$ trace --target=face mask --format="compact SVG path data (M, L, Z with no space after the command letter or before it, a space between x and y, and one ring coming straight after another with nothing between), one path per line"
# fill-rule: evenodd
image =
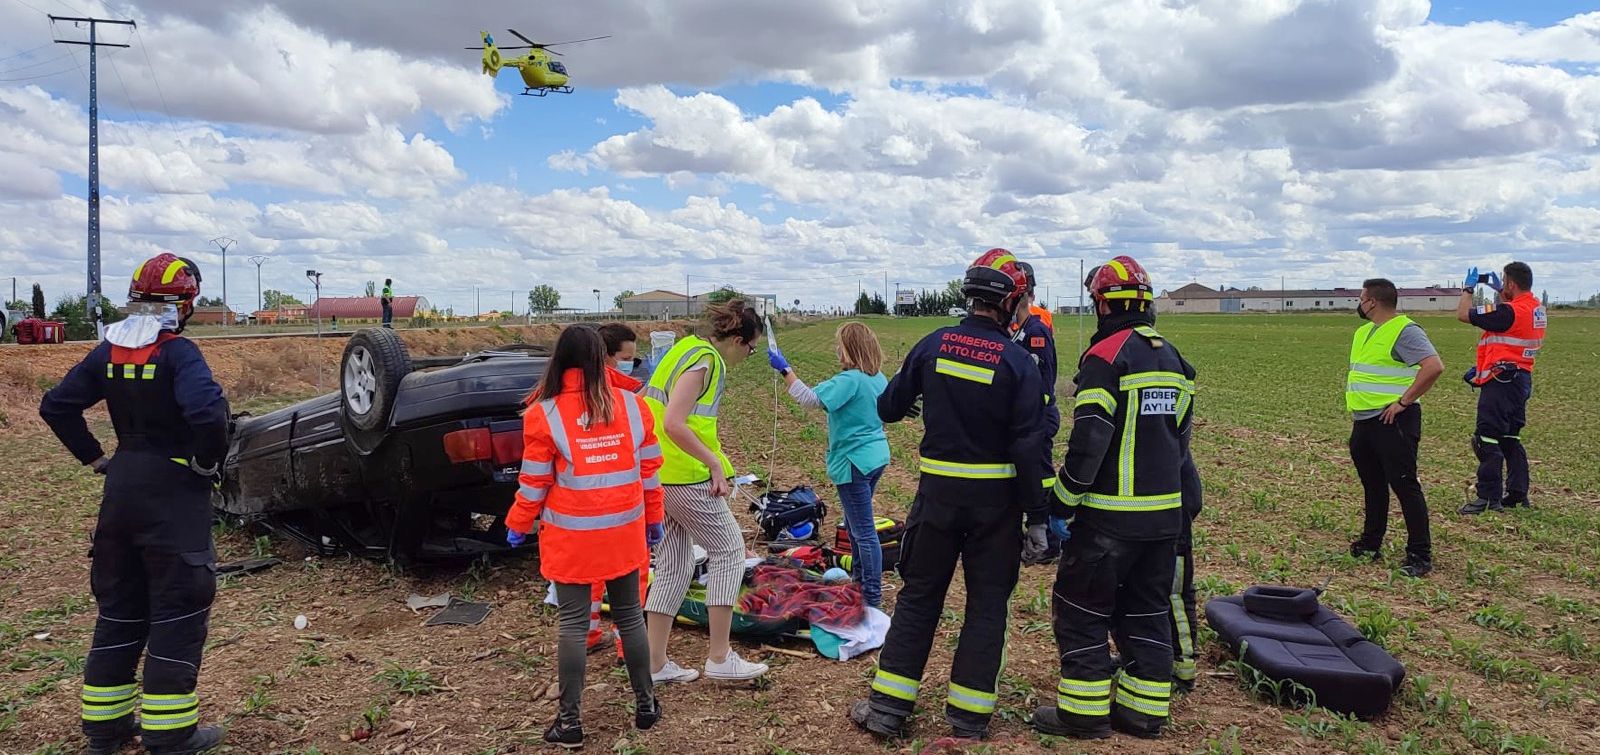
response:
M631 374L635 364L630 360L626 361L620 361L616 367L617 371L625 375Z
M162 329L167 330L177 330L180 324L180 316L177 306L169 305L164 308L160 314L160 321Z
M1369 310L1363 310L1358 302L1357 313L1361 320L1369 320Z

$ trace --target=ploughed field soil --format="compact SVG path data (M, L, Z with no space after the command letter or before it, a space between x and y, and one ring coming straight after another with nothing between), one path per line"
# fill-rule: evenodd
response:
M1260 582L1313 586L1332 578L1324 600L1406 663L1409 676L1389 715L1370 723L1270 705L1242 686L1228 655L1205 630L1199 688L1174 704L1173 726L1157 743L1118 738L1087 744L1036 736L1024 723L1028 710L1053 700L1057 670L1048 608L1054 567L1026 567L1011 605L1010 640L993 739L969 752L1600 752L1600 463L1600 406L1592 387L1600 360L1600 319L1554 311L1525 434L1533 463L1535 509L1468 519L1453 514L1469 490L1475 464L1468 446L1475 396L1458 378L1471 360L1474 331L1445 317L1420 317L1447 362L1446 375L1426 400L1421 475L1433 509L1436 571L1423 581L1398 576L1404 530L1396 508L1383 564L1356 563L1345 553L1360 524L1359 488L1347 458L1342 386L1353 316L1172 316L1159 327L1200 370L1195 449L1206 486L1206 509L1196 528L1197 579L1202 600ZM205 718L228 723L232 753L498 753L534 751L554 712L555 628L535 559L524 558L407 570L345 558L309 558L293 544L251 532L218 529L219 558L279 555L283 566L220 583L200 690ZM37 399L87 347L68 345L6 351L0 366L0 651L0 754L77 752L78 678L95 616L85 556L101 482L71 460L36 419ZM584 720L591 752L831 753L949 749L941 713L946 671L964 613L960 576L953 585L909 741L886 747L853 730L844 717L849 701L865 693L873 661L793 657L746 642L740 653L772 663L773 672L759 684L723 685L703 681L661 690L667 718L651 733L633 732L627 680L608 654L592 656ZM775 412L773 375L759 356L734 371L723 419L725 443L740 470L770 475L779 487L812 483L832 502L824 471L825 418L782 399ZM201 344L238 409L265 410L308 395L332 386L341 342L285 339ZM553 340L550 329L404 331L413 353L454 353L511 341ZM480 626L428 628L403 603L408 594L447 591L496 606ZM903 518L915 488L917 426L891 426L894 461L877 498L880 512ZM786 329L778 337L802 376L814 383L835 371L832 322ZM873 320L894 369L910 344L948 319ZM671 653L684 666L704 659L704 633L679 629ZM1056 323L1063 362L1075 363L1077 322L1064 315ZM754 525L742 506L736 508L753 548ZM110 431L102 412L92 419L103 439ZM808 644L782 646L811 656Z

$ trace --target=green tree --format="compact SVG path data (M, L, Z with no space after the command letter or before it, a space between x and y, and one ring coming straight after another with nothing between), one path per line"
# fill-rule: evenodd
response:
M6 302L5 307L8 310L13 310L23 312L30 310L31 306L28 302L19 299Z
M196 306L201 307L224 306L223 300L219 297L207 297L201 296L196 301Z
M707 295L707 301L711 304L722 304L735 299L742 299L749 303L749 298L737 290L729 286L724 286L712 292Z
M529 291L528 300L530 311L550 312L559 307L561 296L557 290L547 284L540 284Z
M376 296L377 287L375 281L371 280L365 281L364 292L364 296L370 298Z
M86 296L70 296L60 299L49 317L53 320L65 323L67 339L72 340L91 340L98 337L94 324L88 317L85 308ZM125 315L106 298L100 296L103 320L108 324L124 319Z
M292 295L276 290L270 289L262 292L263 306L265 310L275 310L281 307L302 307L306 305Z
M31 300L31 306L33 317L40 319L45 318L46 314L44 294L41 287L37 282L32 285Z
M621 310L625 300L636 295L634 291L630 290L624 290L616 295L613 300L614 306L617 310Z

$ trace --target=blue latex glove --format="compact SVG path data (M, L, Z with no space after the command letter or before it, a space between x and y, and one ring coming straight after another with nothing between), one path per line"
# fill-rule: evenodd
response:
M1070 527L1072 519L1056 517L1049 518L1049 530L1058 538L1061 543L1065 543L1071 539L1071 534Z
M769 364L777 371L781 373L787 373L791 366L780 350L775 345L769 345L768 350Z
M1469 289L1474 287L1478 282L1479 275L1478 268L1476 266L1469 268L1462 288Z
M648 547L652 548L661 542L664 537L664 526L660 523L649 523L646 527L646 542Z
M506 541L510 546L514 548L522 546L526 539L527 535L508 529L506 536Z
M1491 288L1497 292L1502 291L1502 284L1497 272L1492 271L1486 274L1486 282Z

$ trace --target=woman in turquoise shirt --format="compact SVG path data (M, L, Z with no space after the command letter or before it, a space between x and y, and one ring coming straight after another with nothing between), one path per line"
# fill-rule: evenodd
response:
M811 389L798 377L775 345L769 345L769 362L785 377L791 396L804 407L823 408L828 412L829 436L827 468L829 478L836 486L852 544L852 569L868 605L880 608L882 600L882 554L872 504L875 488L890 459L889 445L875 403L888 384L881 372L883 353L875 335L866 325L853 321L838 328L836 352L844 371Z

